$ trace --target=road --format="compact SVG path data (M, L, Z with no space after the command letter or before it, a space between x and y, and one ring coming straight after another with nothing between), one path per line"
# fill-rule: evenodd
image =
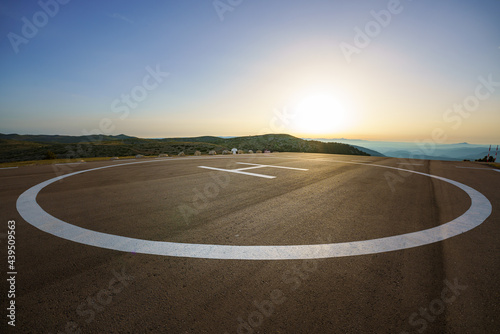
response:
M315 154L278 153L271 154L106 161L68 165L27 167L0 170L2 211L1 254L6 263L8 220L15 220L15 327L9 326L6 309L10 299L2 298L3 320L0 329L18 333L440 333L500 333L500 243L500 193L500 172L471 163ZM31 193L24 192L52 178L52 183L40 186ZM3 279L2 296L7 296L9 287ZM56 177L86 170L64 178ZM463 220L450 227L461 216Z

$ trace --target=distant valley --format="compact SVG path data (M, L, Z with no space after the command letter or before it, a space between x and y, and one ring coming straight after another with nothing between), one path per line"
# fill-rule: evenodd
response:
M399 158L406 158L455 161L462 160L474 160L482 158L488 154L489 145L478 145L466 143L448 144L423 143L401 142L368 141L366 140L355 140L340 138L334 139L316 139L326 142L335 142L349 144L374 156L383 156ZM495 154L496 146L492 147L491 154Z

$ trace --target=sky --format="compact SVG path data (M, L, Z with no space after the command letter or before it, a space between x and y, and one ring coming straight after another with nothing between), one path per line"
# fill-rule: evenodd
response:
M86 135L91 133L122 134L147 138L198 136L240 136L270 133L285 133L306 138L343 138L371 140L448 143L500 144L500 2L496 0L465 1L397 0L384 1L270 0L97 1L59 0L24 1L4 0L0 4L0 133Z

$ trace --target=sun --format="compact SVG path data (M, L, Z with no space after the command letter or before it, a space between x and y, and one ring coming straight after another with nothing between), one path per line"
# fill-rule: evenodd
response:
M316 94L314 95L310 95L302 99L297 105L294 112L293 125L294 130L302 134L321 135L333 134L337 132L345 130L348 124L348 116L339 102L334 96L327 94Z

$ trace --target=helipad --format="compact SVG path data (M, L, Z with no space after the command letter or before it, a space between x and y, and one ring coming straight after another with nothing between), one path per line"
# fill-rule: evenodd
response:
M394 167L369 163L356 163L344 161L339 161L335 163L358 164L378 168L385 168L408 173L412 173L436 179L454 185L466 193L470 198L471 204L468 210L460 216L444 224L425 230L393 236L375 239L340 243L301 245L269 245L249 246L183 243L145 240L98 232L76 226L52 216L39 206L36 200L38 193L47 186L61 179L84 173L127 165L160 162L167 162L173 160L154 160L117 164L75 172L51 179L36 185L25 191L17 200L17 210L27 222L41 230L64 239L87 245L126 252L179 257L231 260L284 260L330 258L371 254L387 252L421 246L441 241L466 232L481 224L491 214L492 206L486 197L474 189L461 183L442 177ZM284 168L302 170L306 169L256 164L240 163L254 166L247 168L223 171L241 174L248 174L243 170L268 167L273 168ZM210 168L205 165L201 168L222 170L219 168ZM386 217L389 222L392 217Z

